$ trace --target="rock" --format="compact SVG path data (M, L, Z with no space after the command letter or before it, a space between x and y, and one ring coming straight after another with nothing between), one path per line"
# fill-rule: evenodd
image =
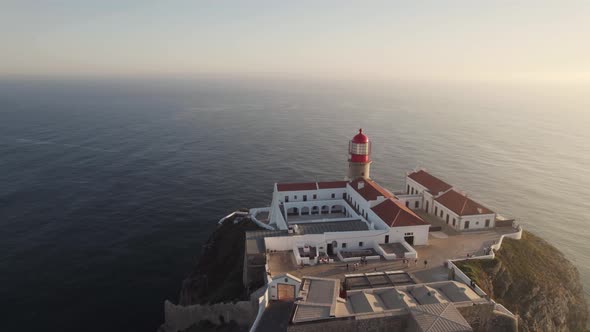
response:
M471 278L493 299L521 317L519 324L522 331L587 331L588 314L588 308L577 269L562 253L544 240L528 232L524 232L521 240L504 239L501 249L497 252L495 260L472 260L457 262L457 266L461 269Z

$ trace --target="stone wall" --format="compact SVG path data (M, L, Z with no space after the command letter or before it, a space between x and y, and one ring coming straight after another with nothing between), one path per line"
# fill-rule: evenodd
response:
M199 322L207 320L214 324L218 325L224 322L227 323L234 320L240 326L248 327L252 324L256 317L258 306L249 301L241 301L234 303L220 303L208 305L195 305L185 306L177 305L165 300L165 322L161 327L159 331L172 332L182 331Z
M472 327L474 332L496 331L499 332L518 332L518 322L517 318L498 312L494 310L494 303L489 304L480 304L471 306L457 307L462 316L463 316Z
M380 315L371 315L371 318L359 319L360 318L334 319L305 323L293 324L288 326L287 332L312 332L316 331L329 332L350 332L365 331L378 332L401 331L405 331L408 325L409 315L394 316Z

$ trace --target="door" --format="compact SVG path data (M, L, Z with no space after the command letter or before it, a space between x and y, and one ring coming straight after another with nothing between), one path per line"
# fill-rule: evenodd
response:
M332 243L328 243L327 246L327 252L328 256L332 256L334 255L333 252L333 245Z
M387 235L386 234L384 243L389 243L389 235Z
M277 297L279 301L294 301L295 299L295 286L293 285L278 283L277 288Z
M405 236L404 239L408 244L413 246L414 242L414 237L413 235L411 236Z

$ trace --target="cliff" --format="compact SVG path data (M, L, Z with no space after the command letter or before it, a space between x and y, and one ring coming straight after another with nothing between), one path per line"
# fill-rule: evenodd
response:
M473 280L492 298L520 317L519 325L522 331L587 331L588 309L577 270L562 253L544 240L528 232L524 232L521 240L504 239L500 250L496 254L496 258L492 260L472 260L456 262L457 266Z
M245 231L261 229L247 218L237 217L241 219L234 225L234 218L228 219L211 234L201 253L200 257L189 276L183 281L180 295L179 304L184 305L214 303L233 301L248 299L248 290L244 288L242 279L244 259L244 247Z

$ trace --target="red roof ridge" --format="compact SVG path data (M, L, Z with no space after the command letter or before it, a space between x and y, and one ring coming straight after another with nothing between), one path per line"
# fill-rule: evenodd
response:
M428 225L429 223L425 221L408 208L399 200L393 198L389 198L370 208L384 222L391 227L397 227L421 225Z
M413 180L421 185L426 188L432 193L430 194L436 195L440 192L446 191L452 187L451 185L424 170L425 169L421 169L410 173L406 176Z
M466 195L458 191L459 190L452 189L439 196L435 198L435 200L452 211L459 215L466 215L489 214L493 214L494 212L481 204L473 200Z
M463 194L464 200L464 202L461 210L461 214L463 214L464 211L468 201L466 196L464 195Z

